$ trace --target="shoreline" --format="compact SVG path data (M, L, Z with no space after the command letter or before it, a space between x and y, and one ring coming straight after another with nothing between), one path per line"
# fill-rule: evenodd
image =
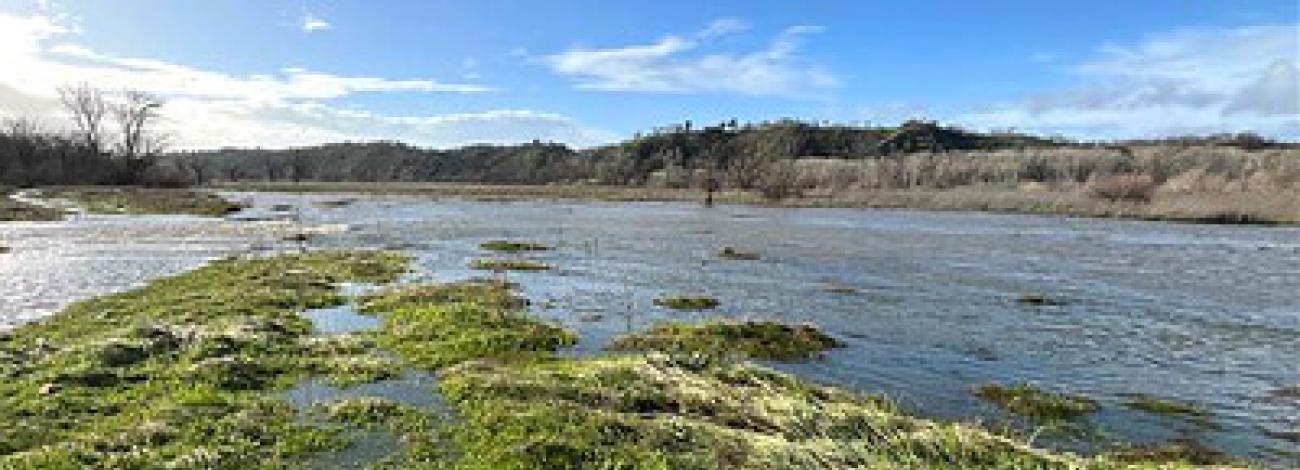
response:
M1275 194L1265 202L1258 193L1190 194L1161 195L1149 203L1098 201L1073 191L1037 190L989 186L985 187L961 187L945 190L903 190L847 191L836 194L814 194L775 201L766 200L755 191L720 191L714 195L714 203L786 208L904 209L945 212L977 212L1215 225L1300 226L1300 194ZM507 185L470 183L256 182L219 184L207 188L215 191L387 195L440 198L463 198L482 201L548 200L584 200L614 202L703 202L704 192L693 189L622 186L554 185Z

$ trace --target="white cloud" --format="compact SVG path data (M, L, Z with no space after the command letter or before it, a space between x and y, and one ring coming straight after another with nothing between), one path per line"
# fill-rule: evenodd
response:
M1099 50L1097 56L1068 69L1083 83L1073 88L1039 94L1017 102L990 106L956 117L958 122L980 128L1013 128L1091 138L1119 138L1194 133L1252 131L1284 138L1300 138L1300 81L1297 69L1300 58L1300 24L1214 29L1189 29L1154 35L1137 45L1109 45Z
M56 97L57 85L87 82L106 90L139 89L165 97L164 123L179 148L203 148L221 146L250 146L277 147L346 140L359 141L381 139L400 140L419 145L452 146L478 142L523 142L539 139L586 145L606 142L618 136L588 128L564 116L524 110L492 111L464 114L425 116L390 116L363 110L341 108L331 102L359 93L483 93L492 89L481 85L445 83L426 79L404 80L359 76L341 76L299 68L286 68L270 74L236 75L146 58L120 57L102 53L75 42L71 30L52 18L40 16L21 17L0 12L0 79L0 116L32 116L51 124L65 122Z
M674 35L665 37L654 43L601 49L576 48L544 57L544 62L556 72L575 78L577 87L586 90L675 93L731 93L760 96L812 96L838 86L838 80L823 68L801 59L798 54L803 36L822 32L823 28L812 26L795 26L782 31L764 50L740 53L695 53L711 39L723 34L732 34L744 28L738 20L723 19L715 22L695 35L695 39Z
M731 17L717 18L713 21L696 35L702 38L709 38L726 36L746 31L750 29L751 25L743 19Z
M308 33L332 29L332 24L325 20L310 13L305 13L301 19L301 27L303 31Z

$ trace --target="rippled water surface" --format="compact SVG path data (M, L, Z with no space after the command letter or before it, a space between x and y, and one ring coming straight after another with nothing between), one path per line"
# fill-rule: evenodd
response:
M312 245L404 248L418 255L420 277L448 281L482 274L464 268L470 260L487 255L476 246L487 239L510 238L556 245L557 250L527 255L558 267L549 273L509 274L533 301L535 313L575 327L583 337L577 353L597 352L611 337L669 319L695 320L712 316L758 318L813 323L849 344L818 361L782 367L813 379L892 396L906 408L931 416L999 422L1000 412L970 395L971 388L987 382L1032 381L1047 389L1086 394L1103 402L1103 410L1085 421L1087 438L1061 438L1062 445L1085 449L1090 441L1192 439L1272 464L1297 464L1295 433L1300 427L1300 402L1274 394L1278 388L1300 382L1300 229L1237 227L961 213L835 209L704 208L675 203L480 202L366 197L342 208L316 205L338 197L246 194L259 208L292 204L304 223L346 229L314 240ZM0 224L0 245L14 246L13 254L0 255L0 318L11 323L49 312L71 300L181 270L213 257L266 245L277 238L234 222L171 218L92 218L57 224ZM1214 413L1213 425L1128 410L1120 397L1131 392L1201 402ZM653 299L670 294L706 294L720 299L721 309L685 314L655 308ZM723 245L759 253L759 261L723 261L713 255ZM1024 292L1065 300L1062 306L1030 307L1016 302Z

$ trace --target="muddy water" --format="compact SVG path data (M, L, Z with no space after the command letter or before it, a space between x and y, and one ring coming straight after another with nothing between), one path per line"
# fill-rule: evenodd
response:
M1052 390L1086 394L1103 402L1102 411L1084 421L1085 432L1051 441L1078 450L1111 440L1146 442L1192 439L1270 464L1288 466L1297 461L1294 432L1300 428L1300 401L1274 395L1276 389L1300 380L1300 229L1236 227L960 213L733 207L702 208L672 203L479 202L368 197L343 207L318 206L339 196L243 195L262 208L291 204L305 223L347 228L346 232L315 237L313 247L399 247L417 254L422 279L451 280L485 274L464 268L471 259L485 255L476 245L486 239L513 238L556 245L558 250L526 255L557 266L552 272L508 275L522 285L537 314L568 324L583 334L577 354L597 353L613 336L671 319L756 318L815 324L849 344L820 361L782 367L813 379L892 396L906 408L925 415L999 423L1006 417L969 394L981 383L1030 381ZM110 227L0 225L0 244L16 245L15 254L0 255L0 300L20 299L11 321L47 312L92 290L78 284L117 286L182 269L207 258L259 244L241 236L150 238L169 219L115 219L86 223ZM1201 402L1214 413L1213 425L1126 409L1120 396L1131 392ZM670 294L704 294L720 299L721 309L687 314L655 308L653 299ZM723 245L759 253L758 261L723 261L713 255ZM1016 301L1025 292L1062 300L1064 305L1032 307ZM36 262L23 246L43 246L57 261Z

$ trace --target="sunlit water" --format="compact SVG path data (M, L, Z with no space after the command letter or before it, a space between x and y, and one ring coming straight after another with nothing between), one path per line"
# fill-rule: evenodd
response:
M815 324L848 344L819 361L781 367L812 379L890 395L908 409L930 416L1000 423L1004 416L969 393L979 383L1032 381L1047 389L1085 394L1103 402L1103 410L1082 422L1091 429L1087 438L1055 438L1054 442L1079 450L1108 439L1148 442L1188 438L1282 467L1297 462L1293 433L1300 428L1300 402L1271 395L1278 388L1300 381L1300 229L1239 227L980 214L838 209L704 208L678 203L481 202L367 197L345 207L316 207L334 196L244 195L261 208L293 204L304 223L348 230L312 240L313 247L397 247L417 254L422 280L453 280L486 274L465 269L470 260L488 255L476 246L487 239L508 238L555 244L556 250L525 255L557 266L551 273L509 273L509 280L521 283L537 314L562 322L582 333L578 354L597 353L612 337L670 319L755 318ZM175 218L93 218L57 224L0 224L0 245L14 246L14 252L0 257L1 321L18 322L51 312L70 301L192 267L204 260L271 244L278 238L259 230L243 233L236 222ZM1214 427L1178 418L1154 416L1123 408L1121 395L1136 392L1200 402L1214 412ZM654 307L653 299L672 294L706 294L722 300L722 308L704 313L678 313ZM723 261L714 255L722 245L759 253L760 261ZM1025 292L1066 300L1064 306L1030 307L1016 301Z

